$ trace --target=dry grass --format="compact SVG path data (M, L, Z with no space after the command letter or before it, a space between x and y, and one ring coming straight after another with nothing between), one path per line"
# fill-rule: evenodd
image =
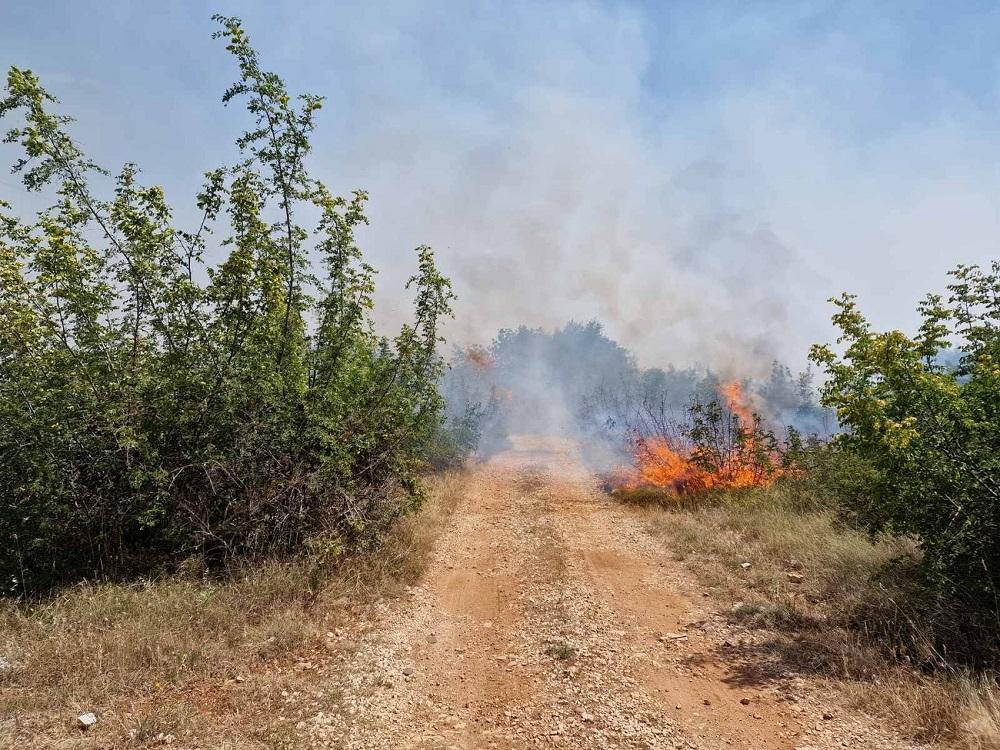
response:
M783 672L817 674L835 680L852 707L886 717L915 739L966 748L1000 748L1000 688L992 677L972 676L968 670L950 664L935 646L934 622L921 620L920 603L906 600L911 595L896 578L885 573L915 560L918 552L908 540L893 539L874 542L863 534L839 524L833 511L806 502L795 485L785 485L680 502L662 502L662 497L623 498L641 504L653 531L667 540L676 558L688 564L711 595L722 601L735 623L767 633L759 657L772 659Z
M346 560L329 573L308 560L265 564L223 581L182 576L130 585L82 585L30 606L7 601L0 606L0 747L50 747L111 748L156 745L172 735L185 747L273 747L290 746L265 719L280 702L280 692L309 677L297 668L309 654L323 654L325 633L356 617L374 598L393 595L419 575L436 538L464 487L464 476L452 472L429 479L429 501L417 512L397 522L378 551ZM83 734L74 728L75 717L86 711L99 711L102 720L95 729Z

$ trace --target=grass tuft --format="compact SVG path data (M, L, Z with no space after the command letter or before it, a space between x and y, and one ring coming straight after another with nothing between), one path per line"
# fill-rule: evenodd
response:
M429 500L420 510L399 520L373 552L342 560L332 569L324 564L318 577L316 560L304 559L269 563L238 571L223 579L206 578L191 570L164 579L130 584L80 584L36 603L0 602L0 747L49 747L72 741L94 748L133 747L172 735L190 745L218 738L234 738L234 746L261 747L248 716L269 706L284 667L301 653L324 653L326 632L349 621L374 598L394 594L418 577L439 533L465 485L465 476L456 471L428 479ZM72 728L76 715L98 710L102 721L85 735ZM219 689L228 684L242 688L234 692Z
M577 652L576 648L570 644L565 642L555 642L550 644L545 648L545 653L552 658L562 661L566 661L570 660L576 656Z
M988 672L975 667L996 664L995 623L956 622L953 611L920 588L916 574L919 552L911 540L885 537L876 540L843 524L838 514L792 482L779 482L772 487L677 497L671 502L638 502L653 532L667 541L675 558L689 564L701 583L723 602L732 622L767 633L757 657L773 659L782 673L810 673L837 680L855 708L889 717L915 740L950 742L966 748L1000 748L1000 689Z

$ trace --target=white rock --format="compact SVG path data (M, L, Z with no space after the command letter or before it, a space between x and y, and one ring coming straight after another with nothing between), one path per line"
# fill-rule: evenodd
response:
M81 730L86 731L98 723L98 718L94 712L87 712L77 717L77 725Z

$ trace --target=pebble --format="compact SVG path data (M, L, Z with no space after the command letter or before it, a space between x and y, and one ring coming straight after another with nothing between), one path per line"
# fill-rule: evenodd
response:
M98 723L98 716L93 712L87 712L77 716L77 727L83 731L87 731Z

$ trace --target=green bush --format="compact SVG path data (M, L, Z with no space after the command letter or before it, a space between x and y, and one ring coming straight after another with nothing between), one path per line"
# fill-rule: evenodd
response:
M846 521L850 527L862 526L857 517L856 509L863 506L869 499L879 475L867 460L837 440L828 440L813 436L802 439L797 433L793 433L783 459L788 472L778 481L780 485L788 488L796 502L792 505L798 510L830 509L838 511L842 521Z
M426 463L431 469L440 470L461 466L474 454L480 444L486 408L477 402L465 404L461 414L445 418L434 433L426 450Z
M334 196L305 167L320 96L290 97L281 78L262 69L238 18L215 17L241 75L222 100L244 99L253 124L238 140L238 161L207 173L197 204L201 218L191 231L177 227L162 188L142 185L137 167L128 164L118 173L112 196L99 197L108 173L87 159L65 130L71 120L49 110L55 102L29 70L10 68L0 114L16 118L5 140L24 151L14 168L29 191L53 191L55 203L28 222L5 203L0 208L0 573L6 591L24 593L82 577L119 577L147 571L198 553L216 567L230 558L292 552L308 546L333 551L375 532L420 496L414 473L440 420L438 320L450 312L451 285L436 269L430 248L418 247L414 321L392 339L376 336L371 320L374 274L355 241L355 229L364 223L365 192L346 199ZM206 255L225 258L217 265L206 263Z
M826 369L828 379L823 390L823 404L835 408L845 432L837 438L838 447L863 460L868 488L850 496L849 510L869 529L914 537L923 549L925 572L940 592L994 607L1000 578L1000 263L994 262L989 269L961 266L953 272L948 296L930 295L919 307L923 321L917 337L911 338L898 331L875 333L848 294L834 301L840 309L833 319L841 332L842 355L827 346L814 347L811 357ZM956 346L960 357L953 363L950 346Z

